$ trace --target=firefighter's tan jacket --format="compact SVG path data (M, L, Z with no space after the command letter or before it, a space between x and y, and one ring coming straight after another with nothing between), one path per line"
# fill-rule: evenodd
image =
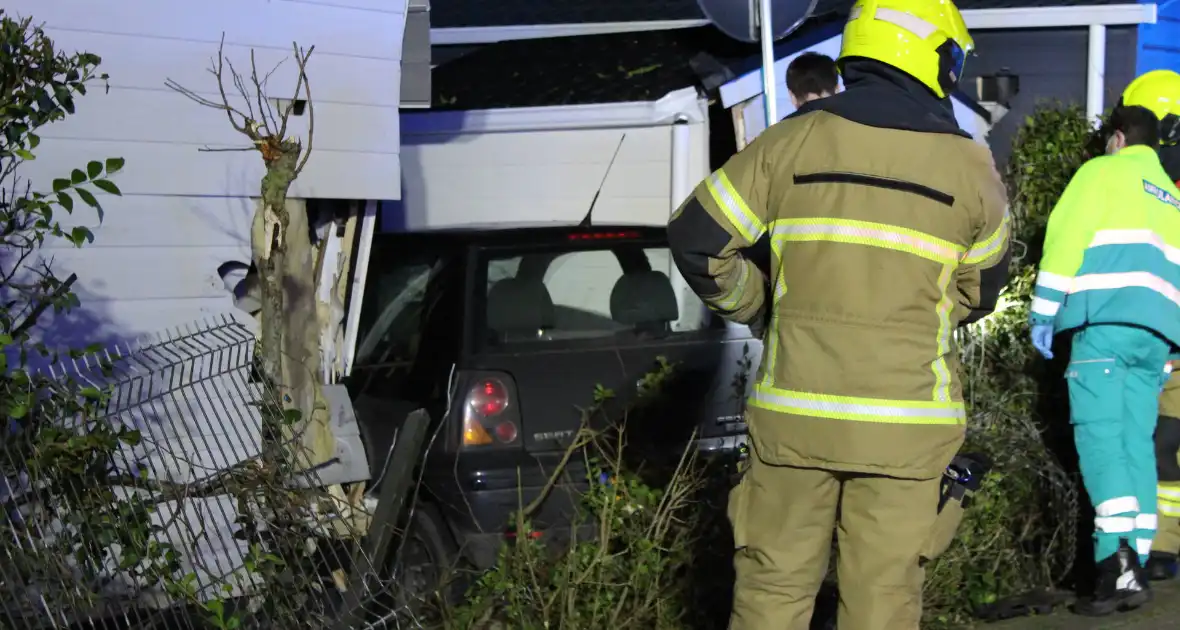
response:
M980 303L981 271L1006 261L1009 225L1005 190L987 148L963 136L864 126L826 111L814 111L775 124L704 182L671 218L668 237L682 275L710 307L731 320L747 324L759 318L769 302L771 313L758 380L747 410L751 437L759 457L769 463L923 479L939 476L963 441L966 419L952 334L959 322ZM772 253L769 279L740 252L768 235Z

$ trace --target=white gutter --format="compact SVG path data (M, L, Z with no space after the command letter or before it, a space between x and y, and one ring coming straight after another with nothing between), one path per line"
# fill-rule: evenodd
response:
M690 195L697 181L692 162L692 131L687 114L680 114L672 126L671 151L670 161L671 171L669 218ZM669 264L667 272L677 297L679 308L685 309L694 304L701 308L701 303L680 273L675 264ZM688 315L683 309L680 314L682 320Z
M962 15L968 27L974 30L1069 27L1100 25L1127 25L1156 22L1156 4L1114 4L1101 6L1036 7L963 10ZM705 19L623 22L576 24L518 25L479 27L431 28L431 44L436 45L483 44L513 40L666 30L699 27L710 23Z
M1078 27L1096 25L1115 26L1156 22L1157 4L1113 4L1100 6L1074 6L963 10L962 15L969 30L1048 28Z
M435 28L430 31L431 45L489 44L502 41L622 33L669 30L698 27L709 24L709 20L703 19L676 20L572 24L515 25L480 27Z
M670 214L676 210L691 193L695 182L691 182L691 129L689 124L690 118L687 114L679 114L672 127L671 156L670 162L671 168L671 202Z
M1088 57L1086 81L1087 92L1086 99L1086 117L1096 126L1100 124L1100 118L1104 112L1106 37L1106 26L1099 24L1089 25L1088 44Z

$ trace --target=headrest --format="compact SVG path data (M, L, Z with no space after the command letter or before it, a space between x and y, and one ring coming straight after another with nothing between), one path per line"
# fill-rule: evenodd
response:
M487 300L487 327L499 333L514 332L533 332L554 327L556 318L554 305L548 290L542 282L515 278L510 278L496 282L489 292Z
M611 293L610 300L611 315L614 320L626 325L633 325L674 322L679 318L678 306L674 290L669 279L664 273L655 270L624 274L616 283Z

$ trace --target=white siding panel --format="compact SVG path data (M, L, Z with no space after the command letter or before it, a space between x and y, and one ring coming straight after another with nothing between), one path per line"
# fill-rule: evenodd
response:
M123 141L142 143L149 142L189 145L192 151L204 146L249 146L248 138L233 129L224 112L199 105L178 93L162 90L140 90L112 88L108 94L98 90L79 100L76 114L56 123L44 127L40 134L43 139ZM396 154L399 122L397 108L331 103L321 103L315 106L315 134L313 150ZM306 115L289 118L287 136L306 137L310 118ZM243 112L247 111L245 99L232 97L231 104ZM251 152L252 156L261 163L260 154ZM183 163L176 163L174 168L183 168ZM173 115L159 115L166 111Z
M51 249L54 267L62 277L71 272L78 275L77 287L87 300L161 300L225 297L229 295L217 273L217 267L228 260L249 260L249 246L244 244L240 247L138 247L134 248L120 247L65 249Z
M258 152L198 152L198 146L148 142L45 139L37 149L38 159L22 166L20 175L33 181L34 186L48 186L48 182L91 160L116 156L126 158L126 167L114 179L125 194L257 196L264 167ZM304 172L292 186L289 196L293 198L394 199L400 198L399 159L397 154L363 154L314 149Z
M403 208L407 228L505 221L577 223L584 217L599 186L603 187L593 215L597 221L663 225L669 217L671 202L671 126L619 130L578 130L473 134L453 137L429 136L403 138L404 178ZM608 167L617 147L620 151L612 167Z
M248 198L133 195L119 197L100 195L99 200L103 209L101 221L94 210L77 204L72 216L59 212L58 218L67 226L83 225L92 229L96 240L85 249L159 247L244 247L249 243L251 222L256 201ZM60 247L73 248L67 243Z
M33 17L51 28L198 41L214 44L211 55L224 30L227 43L289 51L293 40L306 47L313 45L321 52L395 60L400 60L404 22L404 2L391 2L389 13L315 3L265 0L120 0L113 2L80 2L76 0L7 0L4 5L7 12Z
M106 346L160 333L164 330L192 324L197 321L228 314L242 314L234 308L230 296L211 298L129 300L104 300L80 291L81 308L65 315L49 313L47 318L38 323L45 325L40 332L51 346L68 345L79 348L94 342Z
M123 340L150 334L156 334L163 330L192 324L197 321L223 314L242 313L233 307L231 298L227 293L224 297L208 298L133 300L119 300L107 301L83 297L83 307L94 315L102 324L102 331L95 331L94 340L100 340L109 337Z
M61 49L94 52L102 57L101 70L109 75L111 87L166 90L165 81L170 78L184 87L217 99L217 81L209 71L218 44L201 41L136 36L56 29L49 27L47 31ZM389 78L398 76L401 64L396 60L330 54L317 47L306 67L316 104L349 103L398 107L400 83ZM256 64L262 77L273 70L266 85L269 97L288 99L293 95L297 71L290 49L256 48L254 52ZM251 47L226 44L226 57L240 73L249 74ZM145 47L150 48L150 54L145 54Z

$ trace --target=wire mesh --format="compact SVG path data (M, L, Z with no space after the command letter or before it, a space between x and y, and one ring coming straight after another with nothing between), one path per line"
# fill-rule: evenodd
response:
M369 520L358 488L323 487L313 471L293 464L300 422L282 407L272 385L264 382L255 366L256 337L250 325L227 316L58 364L25 384L34 405L26 416L10 419L0 453L0 628L343 628L341 604L354 564L374 565L357 554ZM349 617L358 621L392 617L383 595L391 589L388 576L361 574L364 611Z

